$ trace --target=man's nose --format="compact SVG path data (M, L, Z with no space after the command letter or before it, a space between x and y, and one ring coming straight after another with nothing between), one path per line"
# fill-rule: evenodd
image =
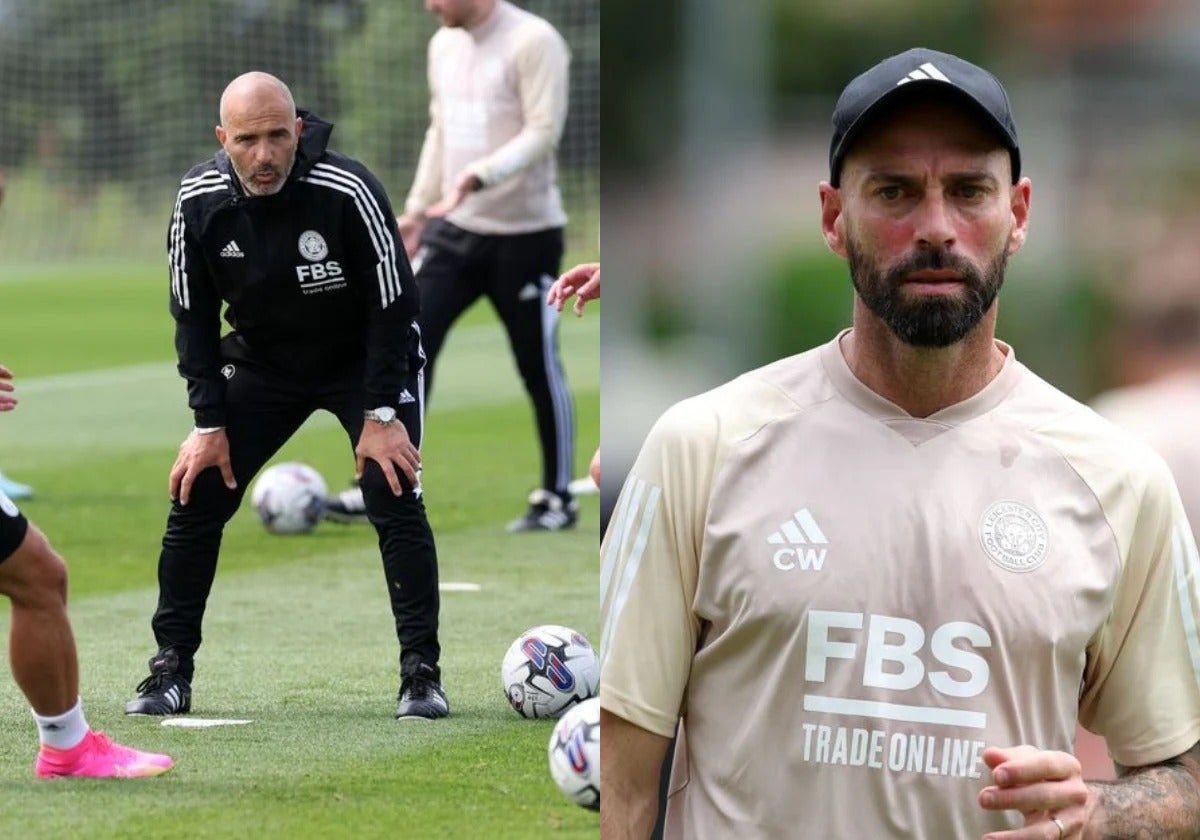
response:
M956 237L949 210L943 196L938 193L925 196L916 211L916 223L914 227L914 236L919 247L937 249L948 249L954 245Z

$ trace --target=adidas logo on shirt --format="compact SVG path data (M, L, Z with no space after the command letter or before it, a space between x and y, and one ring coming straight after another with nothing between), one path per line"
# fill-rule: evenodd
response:
M243 251L240 249L235 240L230 240L224 248L220 251L220 256L226 258L242 258L245 256Z
M536 285L532 283L528 283L520 289L517 296L519 301L527 301L540 297L540 291Z
M897 86L904 84L911 81L932 79L946 82L950 81L937 67L930 62L922 64L918 69L912 71L898 81Z
M404 404L416 402L415 397L406 389L401 392L399 399L399 403Z
M828 545L828 540L808 509L804 508L796 511L790 519L782 523L777 531L770 534L765 540L771 545L782 546L774 552L772 560L774 566L782 571L800 570L805 571L821 571L826 558L827 549L811 547Z

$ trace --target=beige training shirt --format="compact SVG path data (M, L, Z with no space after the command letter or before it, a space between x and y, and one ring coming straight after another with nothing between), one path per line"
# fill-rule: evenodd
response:
M1107 739L1113 757L1125 766L1152 763L1180 754L1200 739L1197 551L1171 477L1157 454L1028 371L1010 351L999 375L981 393L924 419L915 419L859 383L834 342L752 372L668 410L652 430L626 483L602 546L601 613L602 706L648 730L669 737L682 719L668 806L668 838L966 838L1021 824L1020 814L983 811L976 798L991 777L980 757L985 746L1031 745L1070 752L1077 718Z
M567 221L557 184L555 155L567 115L570 53L564 38L545 20L502 0L498 0L492 14L474 29L441 27L430 41L428 55L431 121L424 140L415 179L405 204L407 212L423 211L447 194L465 171L479 176L485 188L471 194L446 218L453 224L478 234L518 234L564 226Z

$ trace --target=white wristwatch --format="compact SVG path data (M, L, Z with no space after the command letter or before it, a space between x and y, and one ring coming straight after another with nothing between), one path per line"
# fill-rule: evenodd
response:
M397 413L395 408L390 406L384 406L373 409L364 411L364 419L369 420L384 425L388 425L397 422Z

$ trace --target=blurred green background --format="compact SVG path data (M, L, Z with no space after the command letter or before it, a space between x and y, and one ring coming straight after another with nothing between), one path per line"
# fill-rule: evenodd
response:
M819 234L817 184L828 177L829 120L837 96L848 80L883 58L917 45L952 52L994 71L1010 94L1021 140L1024 171L1034 182L1029 243L1010 263L1000 311L999 337L1015 346L1017 357L1057 386L1084 401L1122 378L1111 348L1116 315L1168 288L1200 300L1199 282L1160 284L1160 275L1135 269L1178 241L1194 237L1199 168L1193 146L1200 114L1200 6L1164 0L968 0L960 2L863 0L662 0L652 14L633 0L606 0L603 32L606 54L639 55L645 60L603 62L604 89L621 93L602 98L604 252L608 278L602 347L604 490L610 500L651 423L668 405L754 367L827 341L850 320L851 288L845 263L827 250Z
M421 0L215 0L199 3L176 0L0 0L0 167L8 176L8 197L0 216L0 268L24 267L49 260L159 258L164 249L166 223L182 173L217 150L214 134L220 94L229 80L250 68L272 72L290 85L298 105L336 124L331 147L361 160L381 179L397 211L403 206L428 122L427 42L439 24ZM518 5L553 22L572 50L570 112L559 151L560 183L572 224L568 226L569 247L594 251L598 222L599 0L519 0Z

